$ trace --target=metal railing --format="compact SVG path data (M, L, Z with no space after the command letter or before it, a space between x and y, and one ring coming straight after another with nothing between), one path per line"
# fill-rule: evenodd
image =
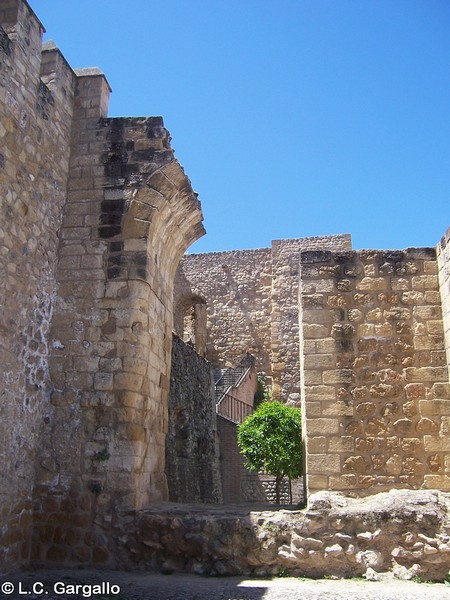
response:
M216 410L217 414L235 423L242 423L245 418L253 412L253 407L239 400L228 394L224 394L216 406Z
M255 366L255 357L249 353L247 353L239 362L236 367L225 370L220 376L215 383L215 393L216 403L219 403L221 399L227 392L230 387L237 387L248 371L250 369Z

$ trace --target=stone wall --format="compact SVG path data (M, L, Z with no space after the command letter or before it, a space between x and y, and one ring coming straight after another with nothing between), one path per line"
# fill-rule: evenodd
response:
M0 495L0 564L13 565L29 561L32 523L32 492L40 426L46 417L50 384L48 362L48 336L56 295L56 273L58 236L68 177L70 136L76 78L57 49L45 49L41 61L41 43L43 27L26 2L15 0L3 0L0 4L0 250L0 304L2 308L0 319L0 379L2 414L0 425L0 461L2 465L2 491Z
M188 255L182 260L178 271L175 286L175 314L179 313L179 307L184 307L186 298L199 297L207 304L207 329L206 358L215 366L224 368L234 366L245 353L250 351L257 359L256 369L270 373L270 323L271 301L271 262L269 249ZM177 328L175 332L182 338L184 332ZM180 319L175 321L179 328Z
M173 337L169 403L169 424L166 439L166 472L170 501L180 502L216 503L222 500L214 391L212 369L211 365L197 354L193 348L175 336Z
M308 493L323 489L344 490L349 494L365 495L389 488L434 488L450 491L450 462L448 438L450 389L446 364L436 257L434 249L410 249L405 251L369 251L338 253L324 252L304 252L301 257L302 393Z
M425 580L442 580L448 575L450 550L450 495L433 491L394 490L362 499L347 498L338 493L324 492L313 495L306 510L274 511L232 507L159 507L135 514L117 534L120 538L120 563L128 568L148 570L185 571L205 575L236 575L269 576L287 572L290 576L325 577L352 577L364 575L376 581L377 573L390 572L401 578L420 577Z
M256 369L273 379L273 395L294 403L299 403L299 369L298 306L298 269L300 250L305 249L327 248L337 250L351 249L350 235L337 235L287 240L274 241L271 248L263 249L187 255L183 259L178 270L175 287L175 332L183 338L183 319L187 306L200 301L206 304L206 357L216 366L221 368L233 366L248 351L256 357Z
M272 264L272 307L270 324L271 348L271 363L273 382L272 394L274 398L279 398L292 404L299 405L300 401L299 329L298 322L299 272L300 252L308 250L331 250L336 251L351 250L351 237L347 235L335 235L273 241L271 250Z
M250 472L245 466L244 461L237 444L237 425L233 422L219 415L218 414L217 420L220 445L220 462L223 496L223 503L228 504L255 502L265 502L266 498L263 487L258 477L258 474Z
M449 377L450 375L450 229L449 227L437 247L437 253L439 272L439 279L441 296L443 313L443 319L445 342L447 357L447 363L449 370Z
M160 117L107 119L109 85L99 69L72 70L54 44L41 45L43 28L25 0L0 0L0 119L0 172L1 194L0 263L3 275L0 358L2 362L2 421L0 425L4 487L0 497L2 565L11 566L31 560L42 562L108 562L108 530L119 509L137 508L167 497L165 470L165 437L168 425L168 400L173 318L173 282L177 265L186 248L204 233L200 203L170 146L169 135Z
M52 378L51 409L42 437L41 461L35 497L35 530L39 538L37 559L77 560L79 556L92 560L92 547L97 548L97 562L108 560L107 539L101 532L92 546L82 542L74 547L56 539L48 522L50 505L55 514L73 512L81 526L72 528L75 537L82 541L84 528L94 519L105 532L119 510L146 506L151 502L168 498L165 471L165 437L168 426L168 396L171 358L173 281L177 265L187 246L203 232L200 205L182 169L175 160L161 117L105 119L101 114L105 89L103 75L81 76L77 121L73 139L69 190L60 237L60 259L57 276L60 282L51 331L50 373ZM101 113L93 118L91 106L95 103ZM68 439L74 454L67 455Z

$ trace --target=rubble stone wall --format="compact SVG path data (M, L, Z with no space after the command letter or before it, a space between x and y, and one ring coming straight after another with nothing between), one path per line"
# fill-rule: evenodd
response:
M270 323L271 301L271 261L269 249L187 255L182 260L177 275L175 287L175 306L182 305L183 298L199 296L207 303L207 328L206 357L214 366L223 368L233 367L246 352L253 354L257 359L256 369L270 374ZM181 338L184 332L175 330Z
M175 332L183 338L183 311L189 298L201 298L207 309L207 327L206 357L217 367L221 368L233 366L248 351L256 357L256 369L273 379L273 396L294 403L299 403L299 359L298 298L299 258L301 249L321 249L346 250L352 248L349 234L274 241L271 248L213 253L185 255L177 273L175 288Z
M391 488L434 488L450 491L450 448L448 440L450 405L450 387L448 381L435 250L431 248L389 252L373 251L334 253L323 251L301 253L301 308L302 338L301 343L303 394L302 400L306 451L307 488L309 493L319 490L344 490L350 494L364 495Z
M216 503L221 501L222 497L216 417L212 365L198 355L193 348L174 335L172 350L171 372L169 402L169 422L166 440L166 471L169 493L169 500L173 502L181 502Z
M270 511L259 507L227 507L161 506L129 516L128 525L116 533L121 538L119 556L122 565L145 570L184 571L205 575L238 575L269 576L287 572L290 576L329 577L353 577L365 574L375 580L378 573L391 572L399 578L419 577L425 580L443 581L449 571L450 541L450 495L434 491L395 490L361 499L352 499L335 492L323 492L312 495L307 509L299 511L285 510Z
M0 380L2 416L0 423L0 462L2 466L2 491L0 495L0 563L7 566L27 562L30 558L32 518L32 492L40 426L45 418L49 387L48 344L49 330L55 303L58 236L66 190L69 162L70 137L76 77L57 49L41 50L43 27L26 2L8 0L0 3L0 302L2 308L0 318Z

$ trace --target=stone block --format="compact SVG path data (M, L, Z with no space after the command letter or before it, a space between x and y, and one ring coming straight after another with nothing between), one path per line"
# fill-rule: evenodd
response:
M341 470L340 454L333 454L327 453L325 454L310 454L307 458L307 472L312 474L325 475L338 474Z
M105 372L97 372L94 376L94 389L101 391L111 391L114 389L113 382L113 373Z
M438 291L426 291L425 294L425 302L429 305L441 305L441 299L440 292Z
M431 433L435 432L439 430L439 426L436 423L436 422L426 417L422 417L419 421L416 426L416 431L420 433Z
M313 437L308 438L307 443L307 454L323 454L327 452L327 437L323 436L319 436Z
M406 381L413 382L423 382L425 383L430 382L432 383L437 382L441 382L445 381L448 377L448 370L444 367L425 367L419 368L413 367L409 367L405 369L405 377Z
M343 436L341 437L333 437L329 438L328 445L328 450L333 453L337 453L354 452L355 448L355 438L352 436Z
M328 480L328 476L325 475L309 474L307 476L307 483L308 489L311 493L316 490L321 491L325 489L329 489Z
M316 435L337 435L339 432L339 422L337 419L325 418L315 418L311 419L306 419L305 428L307 436Z
M425 275L413 276L412 281L413 289L420 290L434 290L438 289L438 278L437 274L433 275Z
M429 474L424 475L424 488L431 489L436 489L448 492L450 491L450 477L445 475Z
M388 283L387 279L379 277L363 277L356 285L356 290L361 291L384 291L388 290Z
M114 389L119 390L126 390L134 392L138 392L142 389L143 377L140 375L133 373L121 372L123 373L114 373Z
M407 399L411 400L420 399L424 399L426 396L426 388L424 384L420 383L414 384L406 384L405 389Z
M310 369L303 372L303 382L305 386L311 386L320 385L322 382L322 371L320 370L314 370Z
M423 264L423 268L424 274L429 275L437 275L437 269L438 265L436 260L425 260Z
M304 369L327 369L332 368L336 365L336 360L335 355L331 354L313 354L315 355L305 356L304 361Z
M436 435L425 435L423 439L424 439L424 447L426 452L450 452L450 437L443 437Z
M450 401L450 383L435 383L432 387L433 397L437 399L449 399Z
M414 348L419 351L426 350L437 350L444 349L444 340L442 335L419 335L414 337Z
M446 416L450 415L450 399L434 399L430 400L421 400L419 403L419 409L422 416L434 417L441 416Z
M371 465L361 456L352 456L345 459L342 468L342 473L361 473L365 474L371 472Z
M335 476L331 475L329 478L329 490L347 490L354 489L359 487L359 483L358 478L356 474L345 474L340 476Z
M322 416L327 417L344 417L342 416L352 417L354 413L353 401L349 404L343 401L335 401L331 402L322 402Z
M307 401L309 402L305 402L304 408L303 410L306 417L311 418L316 417L320 417L321 415L321 403L319 402L315 402Z
M335 387L331 386L319 385L313 385L309 386L305 386L305 402L315 401L334 400L336 397L336 392Z
M336 342L333 338L330 338L326 339L319 339L315 342L316 348L317 353L320 354L322 353L327 354L332 354L336 352Z
M343 368L341 369L334 369L327 371L323 372L323 382L325 385L340 384L352 383L353 377L353 373L352 369Z
M330 328L324 325L303 323L303 335L305 339L316 339L329 338Z
M303 310L302 315L302 322L305 328L306 324L314 325L326 325L332 323L332 318L329 312L319 308L313 309L309 308Z
M413 308L413 314L414 318L424 320L424 321L440 319L442 318L442 311L440 306L431 306L428 305L424 306L417 306Z

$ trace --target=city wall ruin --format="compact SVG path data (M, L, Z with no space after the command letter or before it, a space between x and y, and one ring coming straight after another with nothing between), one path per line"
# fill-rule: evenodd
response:
M446 515L450 482L450 389L450 231L435 248L394 251L352 251L349 235L274 241L267 249L183 256L189 245L204 233L200 203L170 146L170 137L160 117L107 118L109 83L98 68L73 70L53 42L42 45L43 26L26 0L0 0L0 245L1 293L0 342L2 417L0 431L3 485L0 496L0 559L3 570L45 564L160 566L166 560L186 570L220 573L269 571L280 567L331 569L345 574L349 563L380 568L419 561L432 577L441 576L450 552L450 531ZM297 514L298 525L275 526L278 516L233 517L227 524L197 516L176 520L171 536L165 538L161 500L221 501L214 404L211 399L211 367L229 366L248 351L255 355L258 367L273 384L273 396L303 408L308 513ZM355 503L377 492L387 508L393 495L405 492L395 510L400 521L387 526L384 510L362 531L357 528ZM223 524L225 544L212 567L212 538ZM226 548L237 543L245 558L235 560ZM182 446L191 444L198 454L187 458ZM179 549L187 547L189 559L180 564ZM322 532L331 543L322 546L314 531ZM390 537L383 552L381 523ZM183 461L192 481L180 477ZM173 330L189 344L172 340Z
M325 489L352 492L362 495L393 488L432 488L450 491L450 458L447 444L449 423L447 406L450 396L443 330L436 254L435 249L417 249L402 251L365 251L340 253L304 252L301 259L302 374L307 483L309 492Z
M41 46L43 27L25 0L2 0L0 7L1 70L0 81L2 221L1 236L2 298L1 345L3 418L1 424L3 479L0 510L2 517L2 564L19 564L31 561L106 561L108 541L97 530L110 525L117 511L141 507L168 497L165 470L165 436L168 425L168 396L171 358L173 281L178 262L188 246L204 232L199 201L170 147L169 136L160 117L107 119L109 84L99 69L72 70L53 43Z
M338 235L273 241L270 248L201 254L189 254L183 257L177 273L175 285L175 331L182 339L186 330L186 316L191 307L202 306L202 318L196 320L196 330L201 331L205 342L202 349L206 358L216 366L222 368L233 366L246 352L253 354L257 361L257 370L264 373L271 382L274 396L287 402L300 404L298 293L300 254L303 250L327 249L336 251L352 249L350 235Z

